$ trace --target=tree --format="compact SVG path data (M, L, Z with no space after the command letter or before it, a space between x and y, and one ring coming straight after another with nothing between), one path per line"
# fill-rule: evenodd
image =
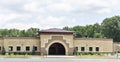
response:
M17 29L12 29L8 30L9 33L7 34L11 37L15 37L19 36L19 30Z
M105 37L109 38L113 38L113 41L120 41L120 16L115 16L113 17L104 19L101 25L102 25L102 33L103 33Z
M102 34L100 33L94 33L94 38L102 38Z
M26 37L26 31L25 30L21 30L19 34L19 36L24 37Z
M32 53L32 55L35 55L35 46L33 46Z
M88 37L92 37L93 39L94 35L94 32L93 25L86 25L85 30L86 28L86 36Z
M65 30L70 30L72 29L67 26L66 26L62 28Z
M8 29L1 29L1 36L5 37L8 36L9 32L8 33Z
M96 22L93 26L94 32L94 38L103 38L102 30L101 29L101 25L100 25L97 23Z
M2 47L2 55L5 55L6 52L4 47Z
M38 28L31 28L26 31L26 36L31 37L32 37L36 36L39 30Z
M78 51L78 47L74 47L73 51L73 55L77 55Z

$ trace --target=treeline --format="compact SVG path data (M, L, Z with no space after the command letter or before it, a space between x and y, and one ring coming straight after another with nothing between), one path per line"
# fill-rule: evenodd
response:
M62 29L68 30L75 31L74 37L75 35L75 37L79 37L94 38L111 38L114 40L112 41L120 42L120 16L115 16L113 17L104 19L102 23L100 24L97 23L93 25L79 26L69 27L67 26Z
M37 28L31 28L27 30L23 30L13 29L0 29L0 36L3 37L32 37L37 36L39 29Z
M75 37L84 38L82 37L91 38L112 38L114 42L115 41L120 42L120 16L113 16L115 17L105 18L101 24L96 23L92 25L81 26L79 25L80 26L69 27L67 26L63 27L63 29L68 30L75 31L74 37L75 35ZM37 28L31 28L27 30L10 29L0 29L0 36L3 37L33 37L37 36L39 29Z
M101 26L97 23L93 25L79 26L69 27L67 26L62 29L74 31L75 32L74 36L79 38L80 37L93 38L103 38L104 36L102 33Z

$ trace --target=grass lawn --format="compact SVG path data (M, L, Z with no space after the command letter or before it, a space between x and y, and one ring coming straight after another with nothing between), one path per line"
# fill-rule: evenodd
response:
M78 57L76 58L89 59L111 59L116 57L105 56L103 55L79 55L75 57ZM36 55L0 55L0 58L42 58L44 56Z
M103 56L99 55L82 55L80 56L79 54L78 58L85 58L86 60L86 58L90 59L88 58L93 59L111 59L115 57L106 56L102 55Z
M0 55L0 58L31 58L32 57L37 58L41 58L43 56L37 55Z

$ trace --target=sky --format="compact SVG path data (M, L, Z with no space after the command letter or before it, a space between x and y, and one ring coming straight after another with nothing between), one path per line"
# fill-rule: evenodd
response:
M0 29L21 29L19 30L27 29L32 28L30 27L42 29L57 28L62 28L66 26L71 27L78 25L83 26L98 23L100 24L106 18L112 17L113 16L120 15L120 0L0 0Z

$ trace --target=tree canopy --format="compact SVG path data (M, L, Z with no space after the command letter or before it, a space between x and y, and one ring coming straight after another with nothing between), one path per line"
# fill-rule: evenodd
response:
M75 31L76 34L73 36L78 37L82 37L97 38L112 38L114 42L115 41L120 42L120 16L113 16L115 17L105 18L101 24L96 23L93 25L79 26L69 27L71 28L67 27L64 27L63 29Z
M101 32L102 30L101 29L101 25L100 25L97 23L93 25L80 26L76 26L68 28L70 27L65 27L62 29L68 30L75 31L75 35L73 36L77 37L81 37L94 38L102 38L103 36Z
M109 38L113 38L114 41L120 41L120 16L115 16L113 17L104 19L101 25L102 29L102 33L103 33L105 37Z
M120 42L120 16L112 16L114 17L106 18L105 18L101 24L97 23L96 23L92 25L81 26L79 25L71 27L66 26L64 27L63 28L63 29L68 30L75 31L74 37L75 36L76 37L83 38L81 37L92 38L111 38L115 41ZM3 37L19 37L17 36L22 37L35 37L37 34L39 30L38 28L30 28L26 30L11 29L0 29L0 36Z
M36 36L39 30L38 28L29 28L28 30L24 30L12 29L0 29L0 36L3 37L19 37L17 36L22 37L32 37Z

